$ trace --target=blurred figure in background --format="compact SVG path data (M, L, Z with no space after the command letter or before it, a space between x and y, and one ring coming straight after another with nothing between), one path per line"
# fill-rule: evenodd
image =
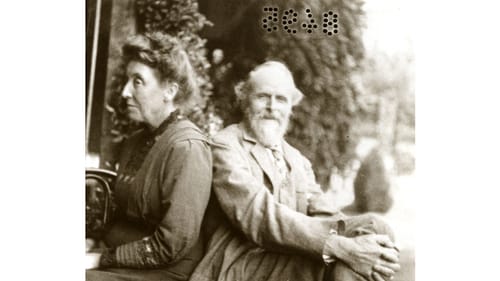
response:
M128 116L132 120L144 123L146 128L135 133L126 142L121 154L114 193L117 205L116 219L103 238L104 248L92 248L92 245L103 244L87 240L88 251L86 256L87 268L85 280L186 280L203 255L203 248L200 230L204 213L209 200L212 177L212 158L208 140L198 127L184 117L184 113L198 93L193 70L186 53L178 39L161 33L154 33L134 36L122 47L127 79L121 96L126 100Z

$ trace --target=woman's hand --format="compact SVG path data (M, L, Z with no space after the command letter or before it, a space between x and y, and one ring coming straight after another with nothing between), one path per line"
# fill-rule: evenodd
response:
M340 236L336 236L333 248L335 251L334 256L343 261L353 270L369 280L379 280L378 276L390 279L400 269L399 260L399 254L395 246L386 235L369 234L350 238Z
M102 254L100 253L86 253L85 262L85 269L94 269L99 267L100 259Z

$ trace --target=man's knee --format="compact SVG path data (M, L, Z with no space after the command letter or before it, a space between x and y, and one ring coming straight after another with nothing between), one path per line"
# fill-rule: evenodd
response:
M328 281L367 281L367 279L366 279L356 272L354 271L344 263L339 261L338 261L334 264L334 268L331 272L330 277Z

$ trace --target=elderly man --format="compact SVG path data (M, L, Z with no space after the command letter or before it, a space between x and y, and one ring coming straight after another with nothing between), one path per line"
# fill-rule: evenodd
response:
M292 109L302 99L302 93L296 88L290 71L281 62L268 61L252 70L247 80L236 86L235 90L245 115L243 122L229 126L214 137L213 158L214 163L213 190L215 195L205 223L213 229L206 254L191 276L192 281L222 280L226 281L287 280L293 281L304 280L390 280L399 268L397 250L392 241L392 232L384 223L372 215L348 217L328 206L314 177L310 162L283 139Z

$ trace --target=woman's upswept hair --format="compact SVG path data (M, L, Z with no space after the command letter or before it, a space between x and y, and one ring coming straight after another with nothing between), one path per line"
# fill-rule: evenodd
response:
M167 34L159 32L154 32L135 35L128 39L122 48L122 56L123 62L126 66L130 61L138 61L158 70L162 81L176 82L179 86L179 91L173 100L175 104L182 107L190 107L192 102L196 101L200 95L198 86L196 80L196 74L191 64L188 56L180 40Z

